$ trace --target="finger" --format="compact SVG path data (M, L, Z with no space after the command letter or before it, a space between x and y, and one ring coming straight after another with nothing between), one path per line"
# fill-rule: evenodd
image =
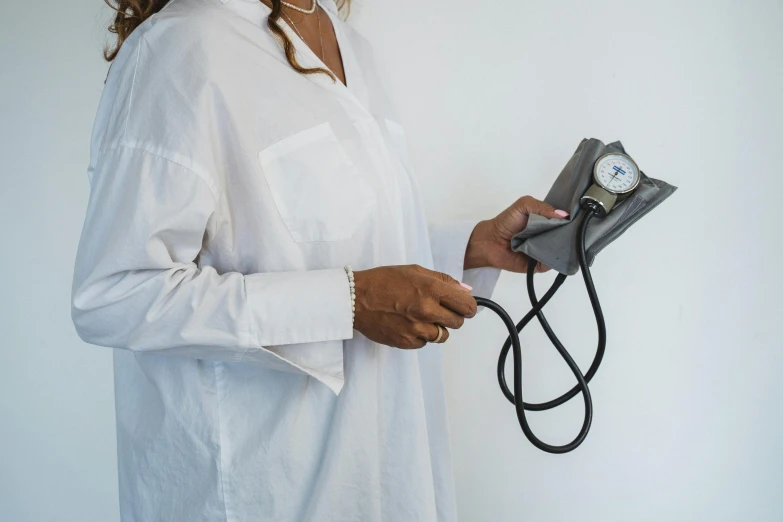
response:
M465 317L438 303L439 304L433 304L433 309L427 315L426 322L439 324L444 327L454 329L459 329L464 323Z
M522 261L524 265L523 269L519 272L527 273L529 266L534 263L535 264L534 273L542 273L551 270L551 267L539 262L525 254L522 254Z
M476 300L468 293L462 290L455 289L450 285L443 284L442 288L443 290L440 294L439 301L441 305L464 317L473 317L476 313L477 307Z
M464 291L469 291L473 288L468 287L455 279L449 275L445 273L432 270L422 267L418 265L415 265L415 268L418 272L432 277L443 283L445 283L460 289Z
M552 268L540 262L537 262L536 265L535 269L535 273L543 273L548 271Z
M415 321L423 323L437 323L449 328L456 329L460 328L464 322L464 316L444 306L440 302L440 294L434 292L428 298L424 299L420 305L410 311L410 318Z
M448 329L442 326L439 329L437 324L429 323L419 323L417 329L419 332L419 337L429 343L435 343L440 344L444 342L448 339L449 335ZM440 339L437 338L440 334Z
M446 342L450 335L448 329L442 326L438 330L438 325L434 325L435 327L435 336L433 337L431 342L441 344ZM440 335L440 339L438 339L438 335Z
M417 338L415 342L413 342L411 348L414 349L418 349L422 348L427 344L426 340L421 338Z
M427 344L427 340L419 335L414 335L404 337L399 343L397 347L405 350L412 349L418 349L423 347Z
M536 214L548 218L562 219L568 217L568 212L563 210L557 209L550 204L532 197L533 196L525 196L519 199L519 203L526 214Z

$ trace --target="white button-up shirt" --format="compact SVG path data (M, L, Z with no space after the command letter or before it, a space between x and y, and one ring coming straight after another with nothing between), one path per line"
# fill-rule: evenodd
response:
M265 23L270 10L258 0L172 0L131 34L110 68L93 129L89 170L90 197L74 271L71 313L79 335L87 342L114 348L120 500L123 521L431 522L456 520L442 368L442 344L406 351L373 343L352 328L350 292L344 264L360 270L383 265L418 264L447 273L474 286L473 294L489 296L500 271L486 268L462 271L465 248L475 221L428 229L401 127L384 92L369 43L337 17L333 0L321 0L335 28L348 87L322 74L302 75L293 70ZM283 19L279 20L305 67L324 66Z

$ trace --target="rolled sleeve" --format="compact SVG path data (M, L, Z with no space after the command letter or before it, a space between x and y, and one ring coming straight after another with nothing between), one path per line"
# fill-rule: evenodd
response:
M353 323L349 283L344 268L335 268L300 272L260 273L245 276L248 308L248 323L249 345L240 360L247 362L259 362L283 371L302 371L327 385L335 394L339 394L344 384L343 358L343 340L353 338ZM270 354L280 360L270 360Z
M275 370L307 373L339 393L343 383L343 361L342 340L353 338L349 279L342 268L275 273L218 272L213 266L195 264L210 217L215 210L216 197L208 178L166 158L140 149L122 146L107 150L94 170L87 213L74 267L71 309L73 322L81 339L92 344L142 353L218 361L256 363Z
M348 339L353 336L349 280L343 268L335 268L302 272L260 273L246 275L245 279L250 318L250 328L251 342L258 346L268 346Z
M487 298L491 298L497 283L501 270L493 267L487 267L464 269L464 257L470 237L479 220L474 221L464 221L430 226L430 238L435 270L445 273L473 287L470 295ZM479 307L479 311L484 309Z

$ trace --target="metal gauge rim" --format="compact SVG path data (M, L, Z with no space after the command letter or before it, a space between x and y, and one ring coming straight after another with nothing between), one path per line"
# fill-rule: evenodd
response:
M593 169L593 177L595 182L602 188L613 194L620 195L630 193L637 188L641 179L641 172L637 164L631 157L624 153L614 152L610 152L602 155L595 161ZM631 187L622 191L611 189L603 185L598 177L597 168L601 161L608 156L621 156L628 160L635 168L637 173L636 179Z

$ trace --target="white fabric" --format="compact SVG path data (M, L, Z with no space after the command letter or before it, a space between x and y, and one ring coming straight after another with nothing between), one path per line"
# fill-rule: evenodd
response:
M337 18L333 2L323 1L337 31L349 87L321 75L304 76L292 70L265 24L269 9L257 0L174 0L131 34L110 69L93 130L89 170L90 197L74 271L71 316L82 340L114 349L121 516L123 521L443 522L456 520L441 358L447 344L406 351L372 343L351 327L350 295L344 264L359 270L377 266L414 263L443 271L474 286L474 295L490 296L500 271L489 268L462 271L464 251L475 221L432 228L432 243L406 151L404 133L385 96L368 42ZM304 66L319 65L319 59L286 26Z

